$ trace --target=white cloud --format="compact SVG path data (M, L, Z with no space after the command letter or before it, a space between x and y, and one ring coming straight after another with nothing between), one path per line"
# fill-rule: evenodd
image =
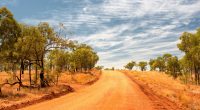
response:
M71 38L80 42L87 43L94 47L95 49L99 51L100 60L99 65L105 65L109 67L115 66L118 67L122 67L127 62L131 60L139 61L143 59L144 60L157 56L163 53L170 52L177 55L181 55L176 46L178 40L178 36L184 31L193 31L194 29L189 26L195 14L200 12L200 0L195 3L185 3L185 1L191 2L188 0L105 0L100 3L94 3L88 0L84 0L85 5L77 6L81 9L73 10L69 10L65 7L44 12L51 16L42 19L38 18L25 18L21 21L31 24L37 24L38 22L45 21L55 24L62 22L73 31L76 31L75 35ZM75 1L63 0L63 3L69 4ZM88 34L83 35L79 34L79 31L82 31ZM197 18L198 16L200 20L200 15L196 15Z

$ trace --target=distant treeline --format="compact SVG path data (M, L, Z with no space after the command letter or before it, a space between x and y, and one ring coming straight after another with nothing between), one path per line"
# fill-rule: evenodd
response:
M179 59L177 56L173 56L172 54L168 53L165 54L154 59L149 59L151 60L147 63L148 62L139 62L138 66L140 67L142 71L145 70L147 65L149 64L150 68L151 71L157 70L171 75L175 78L179 77L180 79L184 80L185 83L191 83L200 84L200 28L198 28L196 33L194 33L184 32L180 37L180 41L181 41L177 46L179 49L180 50L185 53L183 57ZM136 64L133 60L126 65L124 67L130 70L136 65Z

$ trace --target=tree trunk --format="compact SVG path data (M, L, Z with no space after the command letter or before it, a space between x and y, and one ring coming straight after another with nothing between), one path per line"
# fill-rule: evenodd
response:
M37 65L36 63L35 72L35 84L37 84L37 80L38 76L37 77L38 73Z
M198 80L198 73L196 65L194 63L194 70L195 78L195 82L198 86L199 81Z
M31 63L29 61L29 76L30 86L30 90L31 88L31 81L32 83L31 78Z
M41 70L40 75L40 83L41 87L45 87L44 78L44 70Z
M20 83L22 82L22 74L24 74L24 67L23 60L21 60L20 73L20 79L19 77ZM20 88L21 84L20 84L19 85L19 90L20 92Z
M41 87L45 87L44 76L44 62L42 58L41 63L41 68L40 77L40 81Z
M57 73L57 84L58 86L59 74L59 73Z
M21 76L22 72L20 67L20 76L19 80L21 81ZM20 91L20 84L18 90Z
M199 85L199 75L198 68L195 64L194 70L197 77L197 85Z
M193 83L193 74L192 65L190 64L189 68L190 74L190 78Z

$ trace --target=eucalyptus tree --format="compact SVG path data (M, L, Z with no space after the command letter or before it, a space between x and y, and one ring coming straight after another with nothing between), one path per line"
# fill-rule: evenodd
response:
M160 70L158 71L164 72L165 70L166 65L165 67L165 61L163 57L157 57L156 62L155 60L154 66Z
M139 68L140 66L141 71L145 71L147 67L147 62L143 61L142 61L138 63Z
M180 38L181 42L178 44L178 48L182 51L185 52L185 59L189 62L191 62L192 67L190 68L193 72L194 71L195 80L196 84L199 84L200 82L200 29L197 29L197 32L193 34L193 33L184 32L181 36Z
M172 56L171 54L167 53L163 55L158 57L155 59L150 59L149 63L151 71L152 70L160 69L159 70L159 71L164 72L167 70L167 64L169 60Z
M132 61L130 62L124 66L126 69L132 70L135 65L136 67L136 62Z
M156 70L156 66L155 63L156 65L156 60L154 59L150 59L149 64L151 72L152 71Z
M14 53L14 45L17 41L17 40L21 33L21 30L19 25L16 20L15 20L13 15L6 7L2 7L1 9L0 7L0 55L1 61L7 63L9 66L13 71L15 70L15 66L17 61L16 57Z
M105 67L103 66L96 66L95 68L98 70L101 70Z
M69 62L70 55L68 51L57 49L55 49L51 51L48 56L49 63L51 70L53 74L56 74L56 80L58 85L58 78L59 78L61 74L59 74L63 71L64 71L68 70L70 65Z
M179 61L180 68L180 72L182 75L182 76L185 80L184 79L185 83L186 83L190 82L188 81L193 82L193 68L192 70L193 67L192 62L189 60L188 60L186 56L183 56Z
M84 44L81 45L83 46L79 46L76 50L72 52L71 57L71 68L74 68L74 71L80 70L80 71L84 70L85 71L92 69L94 66L95 68L95 65L99 59L98 55L97 54L91 47Z
M35 42L35 49L34 47L35 53L35 58L37 62L37 65L39 65L41 71L40 74L41 86L43 87L45 86L44 79L44 61L46 60L44 60L47 53L52 50L56 48L58 49L62 49L75 48L75 44L71 41L67 39L63 38L63 36L58 36L60 35L56 32L55 31L48 23L44 22L42 23L40 23L37 27L40 33L40 38L34 40L38 40L38 42Z
M20 62L20 82L21 80L21 74L24 74L25 65L29 66L29 71L30 87L32 83L31 76L31 66L32 62L34 59L34 54L35 50L34 52L35 43L39 44L38 40L40 40L41 42L40 33L37 28L38 27L32 26L30 26L23 24L20 25L21 29L21 36L20 36L15 44L15 53L17 57L19 62Z
M32 26L24 24L19 24L14 18L11 12L7 8L3 7L0 10L0 48L1 68L5 67L10 67L11 63L13 71L16 64L20 65L20 78L18 78L22 85L21 76L24 72L25 66L29 66L29 71L30 87L32 82L31 73L31 65L34 65L36 69L36 83L37 81L37 67L39 67L40 73L40 83L41 87L45 87L47 85L44 77L45 65L45 61L48 55L50 60L52 60L51 64L56 66L55 70L59 73L64 70L72 69L77 71L78 70L83 70L87 71L93 68L99 59L97 53L89 46L85 44L78 44L77 42L67 39L61 34L59 30L52 28L48 23L44 22L40 23L36 26Z
M169 60L172 56L173 55L169 53L165 53L162 57L164 61L165 64L163 65L165 65L164 70L165 72L167 69L167 64Z
M169 57L169 58L167 62L167 69L168 71L167 72L173 76L175 78L179 77L177 76L180 75L180 66L179 62L178 57L175 56L171 57L173 56Z

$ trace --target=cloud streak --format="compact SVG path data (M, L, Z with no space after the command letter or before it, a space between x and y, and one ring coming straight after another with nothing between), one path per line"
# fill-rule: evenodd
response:
M68 38L73 39L83 43L87 43L91 45L97 51L100 58L99 65L104 65L108 67L114 66L118 68L122 68L124 64L131 60L139 61L144 60L148 60L162 54L170 52L174 55L181 56L182 54L176 46L179 40L181 33L185 31L190 31L194 32L196 28L200 27L200 0L131 0L63 0L54 0L48 3L47 10L39 12L31 16L22 16L18 17L20 22L24 22L30 24L36 24L43 21L49 22L50 24L55 25L59 24L61 22L70 30L76 33ZM39 11L40 9L44 10L43 6L37 7ZM18 5L20 7L20 2L16 0ZM38 0L34 1L37 2L41 2Z

